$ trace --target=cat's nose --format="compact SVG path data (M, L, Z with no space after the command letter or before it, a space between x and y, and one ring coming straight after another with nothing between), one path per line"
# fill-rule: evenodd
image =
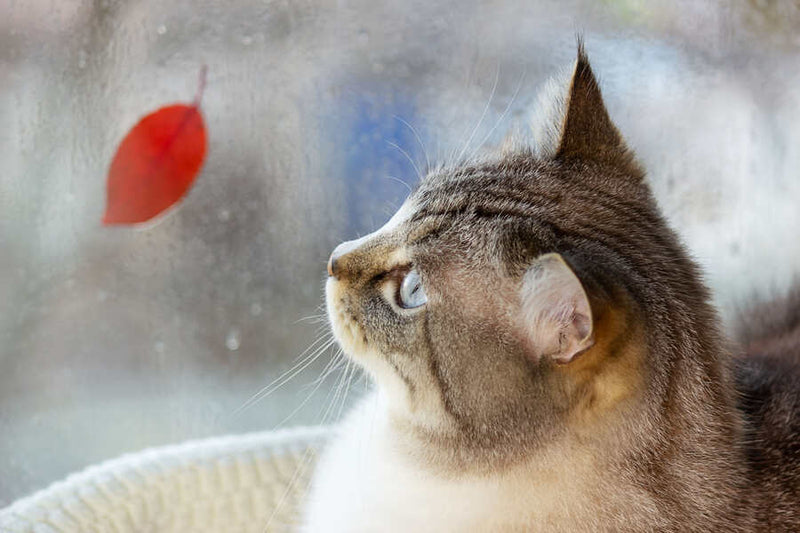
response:
M369 235L355 240L343 242L334 249L327 264L327 270L330 277L340 278L349 275L351 270L353 254L358 252L356 251L369 240Z
M329 277L336 277L337 273L337 261L338 257L334 251L330 257L327 264L327 270Z

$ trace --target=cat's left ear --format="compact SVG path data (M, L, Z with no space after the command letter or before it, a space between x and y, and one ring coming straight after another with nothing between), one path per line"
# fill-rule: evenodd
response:
M559 254L551 253L539 256L528 269L524 277L521 291L522 329L535 358L548 357L559 363L567 363L594 344L592 311L585 291L579 279Z
M591 67L582 42L578 43L578 56L567 80L551 80L548 85L540 94L534 126L534 151L540 158L560 160L583 159L609 163L640 177L641 173L621 135L611 120L606 109L599 86Z

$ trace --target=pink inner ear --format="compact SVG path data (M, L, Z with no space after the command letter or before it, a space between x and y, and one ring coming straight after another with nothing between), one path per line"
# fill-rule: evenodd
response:
M572 317L573 324L580 338L585 338L589 336L592 332L592 325L591 316L575 312Z
M560 363L566 363L593 344L592 334L593 324L591 309L584 289L577 277L559 254L546 254L536 259L524 277L521 295L523 329L535 351L535 357L549 357Z

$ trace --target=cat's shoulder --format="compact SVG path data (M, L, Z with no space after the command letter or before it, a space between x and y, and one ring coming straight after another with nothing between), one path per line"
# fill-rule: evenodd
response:
M744 416L746 437L744 445L756 497L764 502L759 507L765 519L769 518L773 526L785 526L790 529L800 524L800 510L796 507L800 497L800 287L796 287L783 297L755 305L741 315L738 336L747 354L735 361L735 377L739 408Z
M745 414L751 431L759 431L762 439L788 440L798 453L798 465L800 465L800 285L796 285L783 296L755 303L740 313L735 335L743 348L744 355L735 361L735 379L741 409ZM770 443L763 441L757 444L765 445Z
M797 492L800 496L800 365L790 357L754 354L737 360L735 368L736 384L740 409L745 415L747 434L746 447L754 468L761 470L768 468L784 471L790 466L794 473Z

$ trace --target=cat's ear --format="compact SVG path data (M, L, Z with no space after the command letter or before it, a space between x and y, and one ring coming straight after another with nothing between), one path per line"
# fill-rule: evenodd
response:
M582 42L578 43L578 55L573 68L565 79L552 79L540 94L533 128L534 151L539 158L560 160L579 159L595 160L617 165L638 175L639 171L621 135L611 120L605 107L600 89L591 67Z
M523 332L535 358L548 357L559 363L567 363L594 344L592 311L585 290L576 275L559 254L550 253L538 257L528 269L524 277L521 292L521 316Z

